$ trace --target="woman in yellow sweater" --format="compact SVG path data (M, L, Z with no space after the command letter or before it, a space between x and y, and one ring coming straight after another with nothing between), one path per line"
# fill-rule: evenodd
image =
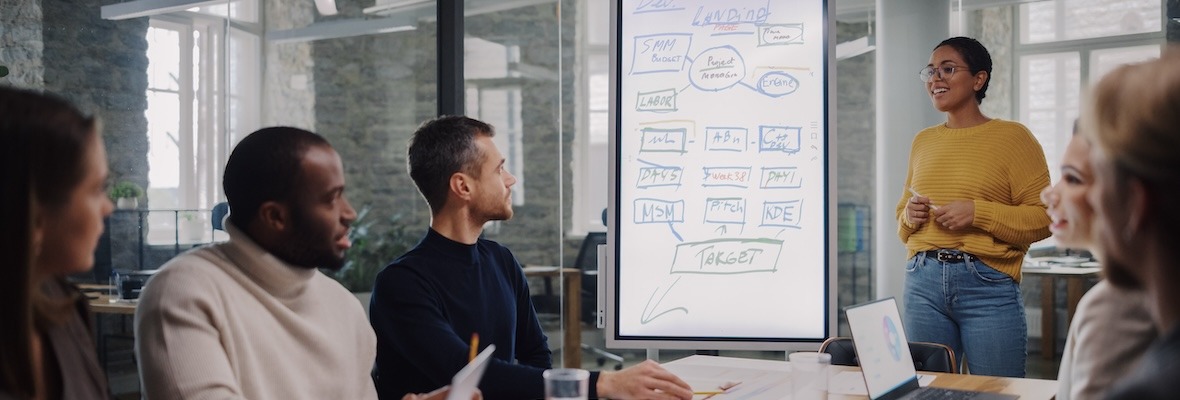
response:
M1027 339L1025 315L1019 285L1023 258L1031 243L1049 237L1049 220L1038 194L1050 183L1044 152L1029 130L1019 123L989 118L979 110L991 77L992 61L986 48L974 39L955 36L935 46L928 65L919 74L935 108L947 115L947 122L920 131L913 141L905 185L907 192L897 206L900 238L909 250L904 293L905 321L910 340L942 343L955 349L973 374L1024 377Z

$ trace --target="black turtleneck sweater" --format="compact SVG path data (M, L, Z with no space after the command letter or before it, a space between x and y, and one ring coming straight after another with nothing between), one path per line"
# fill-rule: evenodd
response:
M455 242L430 229L417 246L378 273L371 301L370 319L378 338L375 376L379 397L383 399L400 399L407 393L424 393L449 384L451 379L468 361L472 333L479 333L479 351L491 344L497 345L493 358L479 386L486 400L544 398L542 372L552 366L551 353L530 299L528 286L519 263L508 249L493 241L480 239L473 246ZM592 397L597 377L596 372L589 381Z

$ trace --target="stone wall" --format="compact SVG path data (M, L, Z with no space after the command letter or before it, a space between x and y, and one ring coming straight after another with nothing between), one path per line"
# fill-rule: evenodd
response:
M128 180L147 188L147 122L145 116L148 60L146 55L148 19L142 18L114 21L102 20L99 15L100 6L119 2L115 0L81 0L72 2L58 1L42 1L43 24L40 24L44 48L42 62L44 70L44 89L65 96L85 111L96 114L101 118L112 181ZM117 220L134 217L132 213L112 215L112 263L117 269L135 265L137 258L136 224Z
M422 24L413 31L314 41L310 44L314 99L314 130L328 138L343 158L350 203L359 210L369 208L368 221L375 221L371 234L380 236L393 227L388 224L392 216L399 215L399 222L410 226L410 232L424 232L429 220L429 211L406 172L406 145L412 132L422 120L432 117L435 109L432 98L427 106L420 98L423 87L429 86L432 93L434 84L435 30L433 24ZM341 1L337 3L340 13L336 18L360 18L362 3Z
M284 125L310 129L315 128L315 87L313 69L315 60L311 56L311 42L278 44L265 43L265 67L263 91L263 111L262 126ZM306 26L313 22L315 13L313 2L298 0L264 0L266 30L271 31L297 28Z
M969 36L976 38L987 48L993 60L993 70L986 97L980 107L983 113L989 117L1010 120L1015 120L1016 112L1013 107L1013 101L1016 88L1012 79L1014 75L1015 61L1012 49L1015 19L1014 6L1004 6L987 8L970 12Z
M434 117L436 112L437 55L435 48L437 30L433 22L420 22L414 31L315 41L311 46L315 100L315 130L329 138L343 157L351 202L357 207L370 207L372 218L384 221L392 214L402 214L404 223L424 229L429 220L429 211L406 172L406 143L420 122ZM522 97L523 152L526 162L522 181L526 197L523 205L516 206L514 218L485 235L510 247L522 263L555 265L560 262L562 210L558 188L560 179L570 180L570 166L558 162L563 149L568 149L573 140L568 131L564 140L559 129L558 101L562 101L561 90L556 81L524 77L506 79L503 83L519 85ZM502 44L519 46L521 63L556 72L559 59L557 38L573 31L558 33L555 4L548 4L470 16L465 21L467 35ZM356 17L361 5L338 1L341 18ZM468 60L470 68L479 68L479 60ZM570 58L565 65L574 65Z
M516 206L513 220L503 223L498 234L488 237L509 246L523 264L558 265L562 260L558 256L563 244L562 239L563 216L560 190L564 187L567 197L572 195L572 171L569 163L561 163L561 154L570 148L575 132L570 124L564 134L561 129L563 121L572 122L573 115L559 115L560 103L570 104L564 110L573 110L572 92L565 99L557 81L522 74L518 81L521 89L522 103L521 118L525 165L523 173L524 205ZM468 17L466 21L466 34L506 45L517 45L520 50L520 63L554 74L563 73L568 84L574 79L571 72L559 70L559 65L571 70L576 63L572 52L559 53L559 41L563 41L566 49L573 49L573 24L560 28L557 18L558 4L543 4ZM562 65L563 54L567 58ZM467 63L478 63L477 59Z
M0 78L0 84L29 88L40 88L44 86L43 43L41 27L42 11L39 0L8 0L0 3L0 65L9 68L8 76Z

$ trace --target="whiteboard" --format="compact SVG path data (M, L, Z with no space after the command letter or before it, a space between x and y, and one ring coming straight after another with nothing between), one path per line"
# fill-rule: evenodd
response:
M834 331L834 175L830 115L835 115L828 89L833 63L825 1L819 0L615 0L612 6L612 170L608 270L608 347L721 349L760 348L786 349L785 343L817 344Z

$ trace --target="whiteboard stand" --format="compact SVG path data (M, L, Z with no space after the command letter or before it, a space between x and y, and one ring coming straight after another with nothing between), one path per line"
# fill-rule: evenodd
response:
M648 348L646 351L646 358L654 361L659 362L659 349L652 348Z

